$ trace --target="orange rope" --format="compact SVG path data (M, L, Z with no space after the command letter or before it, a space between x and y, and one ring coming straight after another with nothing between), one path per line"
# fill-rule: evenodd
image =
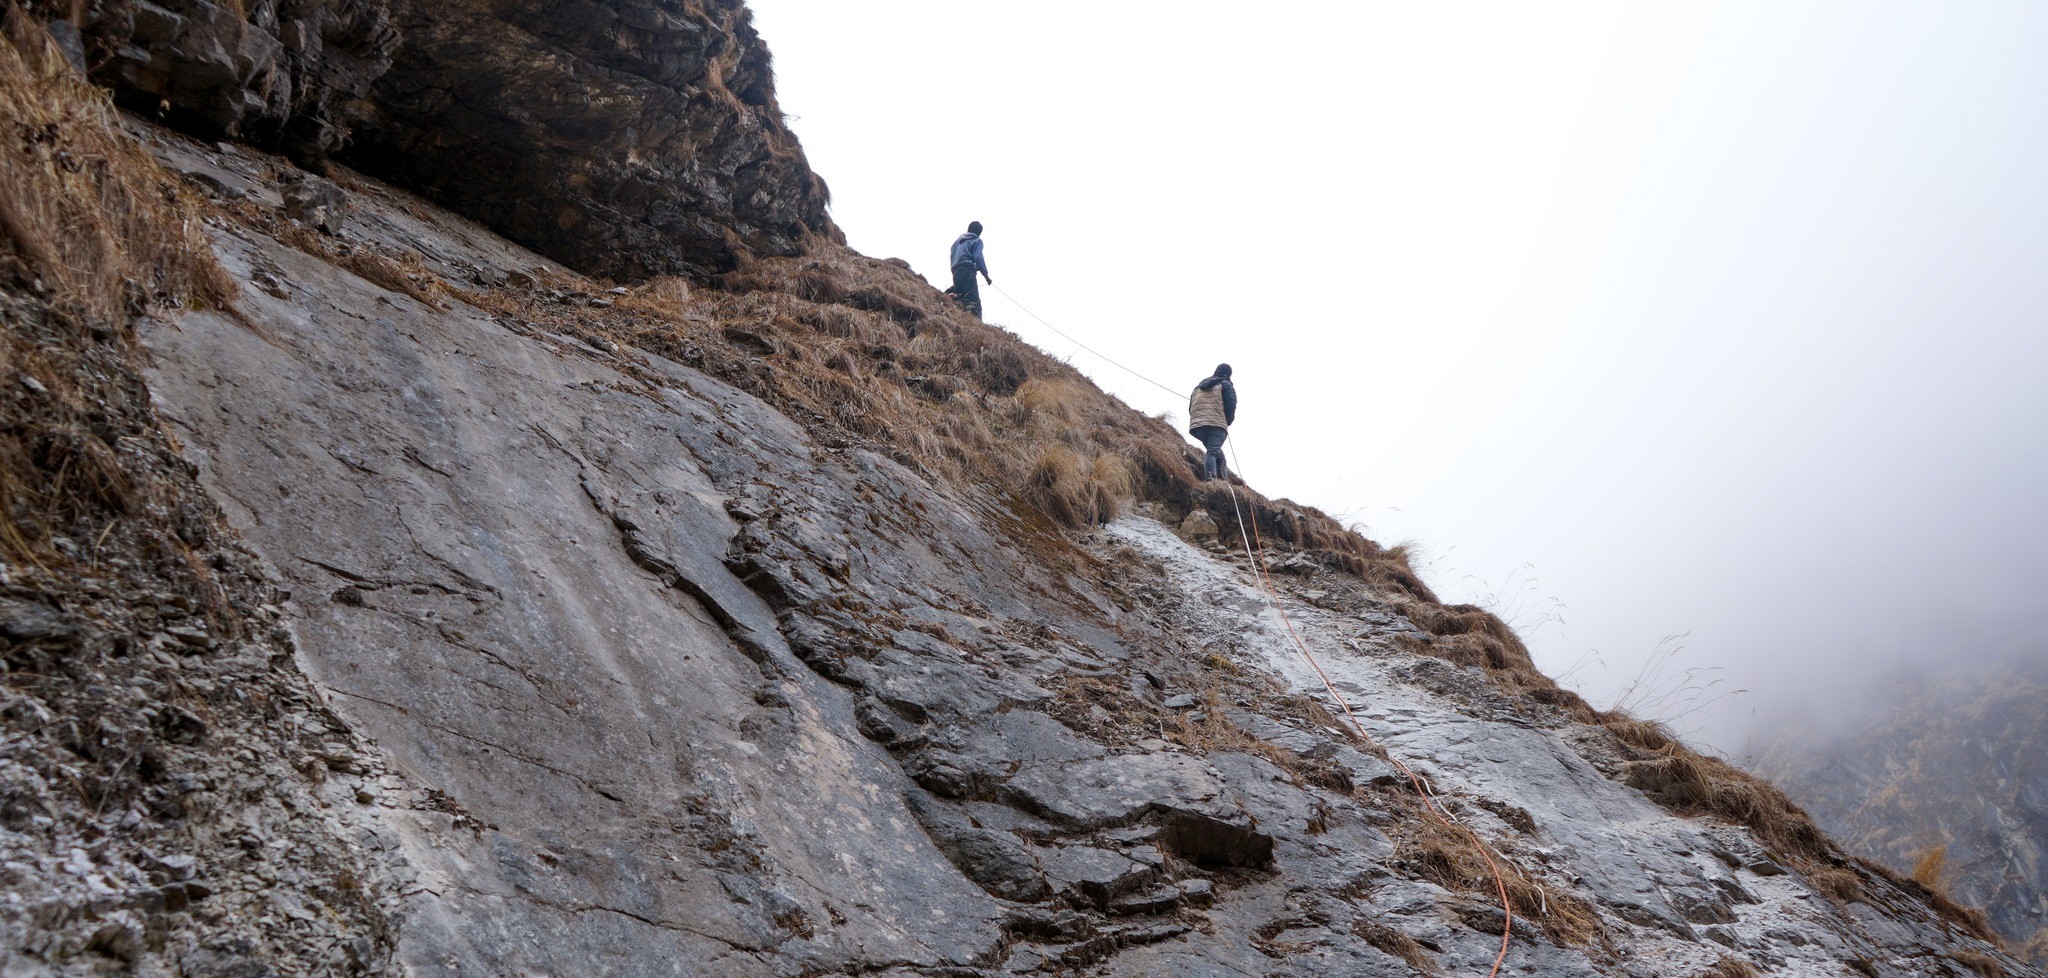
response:
M1372 737L1295 628L1287 614L1264 564L1264 553L1255 518L1250 523L1250 537L1246 536L1246 521L1227 473L1223 476L1246 549L1258 579L1267 592L1289 636L1321 679L1326 689L1364 740L1387 754L1388 760L1409 778L1425 809L1449 830L1462 831L1469 836L1484 858L1494 879L1504 915L1504 923L1500 949L1488 978L1498 978L1509 950L1514 918L1505 880L1490 848L1472 828L1450 818L1437 807L1431 794L1417 774ZM1232 445L1232 464L1236 467L1237 458Z

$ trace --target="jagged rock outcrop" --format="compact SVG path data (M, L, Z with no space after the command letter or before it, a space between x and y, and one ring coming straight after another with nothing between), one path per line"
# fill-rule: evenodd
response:
M124 105L205 136L243 140L309 158L335 154L587 273L630 279L662 274L710 277L754 257L798 254L807 239L843 240L827 214L828 194L776 106L769 54L739 0L567 2L548 0L218 0L107 0L49 25Z
M2048 963L2048 668L2038 662L1957 668L1935 675L1905 669L1882 684L1856 722L1845 730L1788 729L1775 737L1759 768L1809 807L1823 824L1853 847L1904 872L1940 851L1939 883L1963 901L1986 910L1997 929L2039 964Z
M656 274L706 275L731 270L743 257L796 254L807 235L838 239L826 212L827 195L777 109L767 50L738 0L678 3L637 0L557 2L553 0L393 0L404 41L375 91L376 115L359 129L350 161L483 222L510 238L589 273L629 279Z
M121 103L146 116L158 116L192 131L279 147L300 155L317 155L338 150L369 107L364 100L372 84L389 69L398 38L383 0L101 0L79 6L82 17L52 21L52 31L69 42L94 79L112 90Z

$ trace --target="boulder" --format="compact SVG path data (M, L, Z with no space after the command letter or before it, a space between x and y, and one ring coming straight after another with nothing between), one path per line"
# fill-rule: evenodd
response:
M1198 544L1215 540L1219 537L1220 529L1215 520L1204 509L1195 509L1182 522L1179 529L1180 536L1189 542Z
M280 179L284 212L286 216L303 224L330 234L338 231L347 208L347 199L343 191L331 181L299 171L295 171Z
M1160 858L1156 850L1145 849L1142 854L1130 854L1083 845L1053 846L1041 852L1041 860L1055 887L1099 908L1107 908L1120 899L1150 887L1159 877Z
M1126 755L1064 764L1028 767L1006 785L1010 798L1021 807L1055 823L1077 830L1099 830L1149 821L1161 825L1160 844L1194 863L1257 867L1271 862L1273 838L1258 828L1257 821L1225 793L1222 783L1196 758L1179 754Z

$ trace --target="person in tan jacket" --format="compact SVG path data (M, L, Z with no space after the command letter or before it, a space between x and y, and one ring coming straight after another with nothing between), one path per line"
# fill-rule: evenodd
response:
M1225 457L1222 448L1227 436L1228 426L1234 422L1237 398L1231 378L1232 367L1226 363L1218 365L1212 375L1199 383L1191 395L1189 403L1189 433L1206 447L1204 481L1222 478L1226 475Z

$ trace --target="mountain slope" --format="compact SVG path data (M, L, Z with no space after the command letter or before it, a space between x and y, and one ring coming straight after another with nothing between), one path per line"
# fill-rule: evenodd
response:
M1128 431L1081 423L1101 397L1070 371L955 313L896 266L831 255L748 271L739 294L659 282L615 294L367 182L344 177L354 208L338 238L281 244L260 160L164 141L176 167L249 188L219 247L232 275L260 283L233 317L201 313L150 333L154 390L223 506L289 586L301 660L332 706L406 774L376 785L397 874L417 874L397 952L416 971L562 972L602 960L613 974L690 974L995 973L1086 968L1108 974L1326 974L1489 965L1501 922L1478 861L1456 836L1434 835L1384 761L1333 727L1241 569L1135 514L1076 544L1032 495L1034 470L983 466L897 436L892 419L986 417L993 443L1093 457L1097 439L1172 437L1126 411ZM1661 763L1510 662L1516 651L1406 585L1366 544L1296 548L1319 517L1245 494L1304 581L1292 605L1377 729L1510 861L1524 926L1509 961L1544 975L1627 973L1645 960L1702 972L1726 954L1784 974L1837 974L1847 961L1887 974L1927 973L1929 958L1988 952L1891 883L1817 849L1774 857L1745 829L1675 816L1630 785ZM955 366L956 390L940 393L912 357L1003 350L1017 358L1006 396ZM866 413L790 421L820 370L862 379L841 396ZM1204 498L1181 458L1182 480L1155 471L1152 514L1174 520ZM390 287L369 286L328 248L412 269Z
M1625 717L1599 715L1534 671L1515 636L1480 609L1440 605L1403 560L1309 508L1192 478L1194 458L1177 432L1110 399L1070 368L957 311L901 264L864 259L814 235L802 256L743 255L718 279L595 282L423 201L337 167L311 174L283 158L135 124L129 141L82 89L62 88L72 112L5 168L13 187L94 189L45 222L8 227L8 492L5 855L5 974L1001 975L1329 975L1484 972L1506 924L1482 855L1461 833L1435 829L1382 750L1347 733L1303 670L1248 557L1179 537L1205 521L1264 540L1283 606L1370 727L1503 862L1516 925L1506 958L1511 974L2030 975L1926 891L1847 858L1775 792ZM59 278L69 238L146 199L165 203L98 257L116 302ZM119 167L71 168L54 148L89 131ZM38 60L25 92L63 76ZM12 18L16 50L37 44Z
M2048 887L2043 887L2048 859L2042 848L2048 837L2048 739L2048 684L2038 661L1931 676L1915 669L1893 676L1847 732L1792 731L1777 737L1759 767L1814 810L1823 823L1855 849L1906 871L1937 850L1943 855L1942 884L1969 904L1985 907L1993 924L2038 964L2048 952Z

